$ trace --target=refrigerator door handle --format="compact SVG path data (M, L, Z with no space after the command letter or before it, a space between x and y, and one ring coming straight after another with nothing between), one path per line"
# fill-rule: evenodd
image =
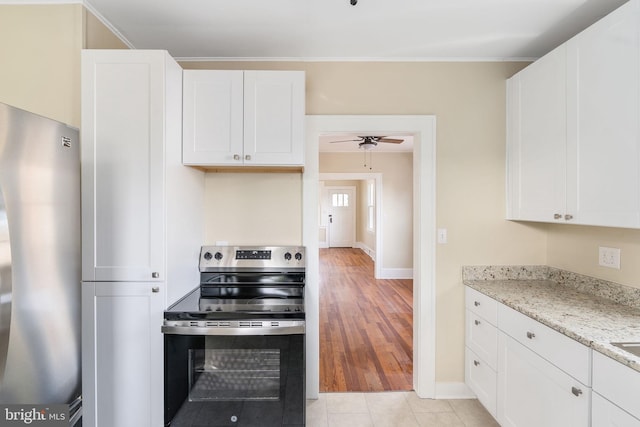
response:
M0 179L0 384L4 376L8 354L11 320L12 296L12 270L10 238L6 204L3 192L2 183L2 179Z

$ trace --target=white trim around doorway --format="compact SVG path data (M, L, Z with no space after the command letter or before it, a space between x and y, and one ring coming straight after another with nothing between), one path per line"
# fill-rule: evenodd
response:
M319 391L319 261L318 255L319 199L319 135L340 132L361 134L372 133L395 135L408 133L414 135L413 167L414 171L414 225L413 272L414 294L414 328L413 335L414 389L420 398L436 398L435 367L436 320L435 311L436 304L435 287L435 170L436 123L435 116L358 115L332 116L306 116L306 149L302 191L303 228L302 233L307 256L305 299L307 328L306 349L307 398L318 399ZM379 246L376 250L378 256L381 251Z

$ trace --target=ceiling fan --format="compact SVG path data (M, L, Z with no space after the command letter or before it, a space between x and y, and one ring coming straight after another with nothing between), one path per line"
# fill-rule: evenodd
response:
M364 150L370 150L377 146L379 142L380 143L389 143L398 144L402 143L405 139L398 139L388 138L384 136L358 136L357 139L343 140L335 141L331 141L330 143L353 142L359 142L358 147Z

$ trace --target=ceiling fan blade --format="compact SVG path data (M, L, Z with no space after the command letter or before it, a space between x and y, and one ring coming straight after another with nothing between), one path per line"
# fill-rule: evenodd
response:
M400 143L404 142L404 139L383 138L382 138L381 138L377 140L377 142L388 143L400 144Z
M354 139L350 140L345 140L333 141L329 141L329 143L334 143L351 142L359 142L362 140L358 139Z

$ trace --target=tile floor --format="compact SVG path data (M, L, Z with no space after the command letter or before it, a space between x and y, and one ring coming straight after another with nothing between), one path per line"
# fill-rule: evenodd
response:
M318 400L308 400L306 410L307 427L418 427L422 426L435 427L498 427L497 423L478 401L474 399L454 400L443 400L421 399L413 392L383 392L381 393L321 393Z

